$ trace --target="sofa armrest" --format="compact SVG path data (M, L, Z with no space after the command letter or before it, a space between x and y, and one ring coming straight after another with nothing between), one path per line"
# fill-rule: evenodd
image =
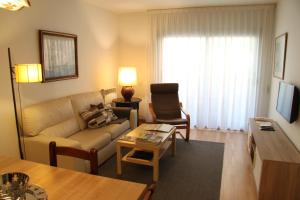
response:
M25 156L26 160L28 160L48 165L50 164L49 157L49 144L51 141L55 141L58 146L62 146L71 147L79 149L82 149L81 144L77 141L71 139L53 136L43 135L36 135L38 136L30 137L24 137L25 151ZM85 172L87 171L85 161L81 159L70 157L62 156L58 156L58 166L63 168L72 169L77 171L81 171Z
M128 107L112 107L113 113L119 118L128 118L126 119L130 120L130 116L132 108Z
M138 117L137 110L133 109L131 109L130 114L130 127L132 130L138 126Z

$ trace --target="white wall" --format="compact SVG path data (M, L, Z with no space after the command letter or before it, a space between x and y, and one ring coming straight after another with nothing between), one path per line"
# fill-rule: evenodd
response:
M300 0L280 0L277 7L276 22L276 28L275 35L277 36L282 34L288 31L288 38L286 60L284 81L289 83L294 84L300 89L300 77L299 79L300 71L300 13ZM300 151L300 115L298 120L292 124L289 124L276 110L276 105L277 97L278 93L279 79L273 77L272 82L271 93L269 117L277 121L297 147Z
M0 135L0 155L3 154L14 157L19 157L19 153L17 135L14 115L12 95L11 91L10 80L7 55L7 49L0 47L0 81L1 87L0 85L1 90L0 95L0 128L1 126Z
M140 115L144 118L148 118L148 109L147 93L149 90L149 78L148 51L150 27L147 13L143 12L141 13L137 13L125 14L119 15L119 32L120 36L119 53L119 66L135 66L137 69L138 83L135 87L135 96L143 99L140 105Z
M85 91L90 91L103 88L115 87L117 82L116 78L118 51L118 17L110 12L101 9L87 4L79 0L31 0L32 7L23 9L17 12L8 11L0 9L0 28L1 32L0 37L0 81L1 85L0 104L0 125L1 129L0 134L0 154L14 155L18 155L16 132L14 124L12 101L10 87L7 54L7 47L11 47L13 63L40 63L39 57L38 30L41 29L76 34L78 38L79 77L78 79L36 84L25 84L21 85L22 102L24 106L46 100Z

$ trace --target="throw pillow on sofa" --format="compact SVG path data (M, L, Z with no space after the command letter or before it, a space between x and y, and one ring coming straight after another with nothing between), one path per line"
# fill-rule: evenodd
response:
M115 115L110 107L105 107L107 108L102 109L101 115L95 118L90 120L88 123L88 127L91 128L99 128L109 124L113 121L118 119L119 118Z
M89 128L99 128L104 126L107 125L113 121L118 119L118 118L113 112L112 108L108 106L104 108L102 103L98 105L91 105L90 109L81 113L81 117L86 121Z
M90 107L90 108L94 109L93 108L103 109L104 107L103 103L99 103L98 105L91 104Z
M95 107L92 107L88 110L84 111L81 113L80 114L83 120L87 122L91 121L90 120L95 118L101 115L101 110Z

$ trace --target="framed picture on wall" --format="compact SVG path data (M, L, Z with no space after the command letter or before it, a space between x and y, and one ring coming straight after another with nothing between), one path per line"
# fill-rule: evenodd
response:
M78 67L77 44L77 36L73 34L54 32L53 31L39 30L40 50L40 57L42 66L43 76L43 81L46 82L78 78Z
M274 62L274 66L273 73L274 77L276 77L283 80L284 79L285 63L286 58L287 40L288 34L286 33L283 34L275 38L275 47Z

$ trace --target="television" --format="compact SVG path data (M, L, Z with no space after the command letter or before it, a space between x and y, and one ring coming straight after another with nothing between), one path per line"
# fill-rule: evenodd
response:
M279 85L278 97L277 102L276 110L290 123L292 123L297 120L298 115L299 97L299 92L296 86L289 84L285 82L281 81Z

